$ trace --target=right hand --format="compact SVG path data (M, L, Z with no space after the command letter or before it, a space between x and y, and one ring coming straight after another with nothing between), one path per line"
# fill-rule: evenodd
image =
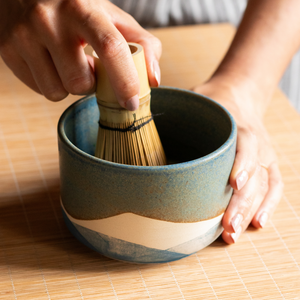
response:
M235 243L241 234L246 230L250 223L256 228L263 228L275 210L283 194L283 184L281 174L278 165L277 158L267 131L263 123L263 114L258 105L254 105L265 101L263 94L255 92L252 85L247 81L233 84L227 84L233 82L225 76L213 76L209 81L192 89L196 92L209 97L225 107L232 115L235 120L237 128L237 144L235 161L230 175L229 182L234 191L229 204L223 217L222 224L224 228L222 235L224 241L229 244Z
M158 86L160 82L160 71L158 63L161 53L161 44L159 40L141 27L132 17L108 1L104 0L34 0L30 1L6 0L0 0L0 4L2 11L0 15L0 54L7 65L21 81L50 100L55 101L64 99L69 93L79 95L91 93L95 91L95 79L92 58L85 55L83 47L88 43L92 46L104 65L106 69L117 98L121 106L130 110L138 109L139 101L138 97L139 89L139 82L138 77L127 42L135 42L141 44L144 48L150 86Z

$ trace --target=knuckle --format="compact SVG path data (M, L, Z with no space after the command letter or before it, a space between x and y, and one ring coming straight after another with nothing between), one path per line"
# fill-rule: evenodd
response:
M283 189L284 185L284 184L281 178L273 178L268 181L270 181L270 185L278 187L282 189Z
M84 76L81 74L74 74L74 75L70 77L71 78L67 80L65 84L66 89L69 93L77 95L81 94L85 94L89 92L93 87L93 83L89 76Z
M162 51L162 44L160 40L159 39L148 32L145 31L145 32L142 39L138 40L137 42L145 45L153 50L156 57L156 59L160 59L160 58Z
M54 10L47 2L39 1L38 1L32 9L31 15L32 21L32 23L36 31L41 33L44 35L54 38L56 37L55 23L54 18L55 20L55 14Z
M253 129L251 128L250 127L247 131L247 135L249 139L250 141L251 139L251 143L255 143L256 146L258 143L258 139L257 135Z
M248 139L252 142L253 142L257 143L258 139L254 129L250 127L240 127L239 130L239 134L243 134Z
M44 90L43 91L43 95L49 100L55 102L62 100L68 96L68 92L63 89L53 88L48 88Z
M95 24L99 24L99 21L108 16L105 13L102 8L102 4L100 3L96 5L89 3L91 1L83 0L69 0L62 3L60 7L61 15L67 15L71 17L76 24L80 24L81 27L87 29L85 30L94 31L95 29Z
M152 46L156 49L161 53L162 51L162 44L160 40L156 37L152 35L151 36L151 40L150 38Z
M124 43L113 34L111 33L107 33L109 34L105 34L101 39L100 44L101 54L107 59L113 59L119 56L124 50Z
M137 78L133 78L128 77L126 81L125 81L121 84L120 89L122 91L122 95L126 98L129 98L138 93L138 91L139 83Z
M15 27L12 35L13 39L21 41L23 44L23 42L28 43L26 42L30 40L30 31L27 25L23 23L20 23L15 26Z
M44 2L38 1L34 6L32 9L31 16L36 20L44 24L49 24L52 18L52 9L45 4Z
M267 181L266 180L262 180L260 185L262 193L265 194L266 194L269 188L269 185Z
M246 135L247 135L248 130L249 129L243 126L239 126L238 128L238 132L241 136L241 134Z
M20 48L24 57L30 55L32 48L32 38L31 29L24 23L20 23L15 26L15 27L12 33L11 38L9 42L10 43L6 45L6 48L4 44L4 49L7 49L7 51L3 50L7 53L8 57L9 57L14 54L11 51L11 54L9 53L14 47L15 51L20 52Z
M241 203L245 210L246 210L252 207L253 202L254 198L252 195L245 195L241 198L240 202L241 200Z
M75 17L80 19L80 21L83 21L91 14L87 13L89 12L89 5L87 5L87 1L85 0L72 0L70 1L63 1L60 7L61 9L64 13L66 12L70 14L75 16Z

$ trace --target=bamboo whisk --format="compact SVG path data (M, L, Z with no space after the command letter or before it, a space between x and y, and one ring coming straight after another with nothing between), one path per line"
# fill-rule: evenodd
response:
M143 49L141 45L133 43L129 43L130 48L134 62L138 72L140 83L140 92L139 96L140 102L139 108L134 112L126 110L119 105L108 79L106 72L95 52L94 57L97 81L96 97L100 113L99 128L95 156L106 160L123 164L146 166L166 165L166 158L150 109L150 91Z

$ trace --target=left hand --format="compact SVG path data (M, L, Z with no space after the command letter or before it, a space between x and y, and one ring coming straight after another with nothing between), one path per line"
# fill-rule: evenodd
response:
M263 228L274 211L282 196L283 189L283 185L280 171L278 166L276 154L271 144L270 139L262 120L262 115L255 106L257 99L253 99L252 94L246 89L237 91L234 87L230 87L213 80L211 80L200 86L193 88L193 91L204 95L216 101L226 108L232 115L236 122L237 128L237 145L235 161L229 179L230 184L234 190L231 200L224 215L222 223L224 230L222 236L223 240L229 244L235 243L242 232L246 230L250 223L256 228Z

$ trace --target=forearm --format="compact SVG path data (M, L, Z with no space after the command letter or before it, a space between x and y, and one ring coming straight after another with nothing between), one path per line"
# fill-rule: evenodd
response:
M253 106L262 115L268 104L270 98L282 75L293 55L300 45L300 0L249 0L248 5L241 23L238 29L235 37L225 57L213 76L212 80L216 80L232 89L234 93L244 91L251 94L252 101L256 102Z

